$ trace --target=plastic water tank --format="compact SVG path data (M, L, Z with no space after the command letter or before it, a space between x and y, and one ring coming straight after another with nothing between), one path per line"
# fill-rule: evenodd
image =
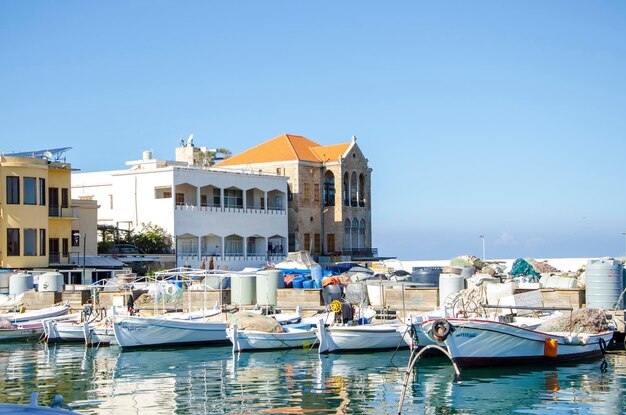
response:
M9 295L18 295L30 290L34 288L33 277L31 274L21 273L11 275L9 285Z
M0 271L0 294L9 294L9 284L11 275L13 275L13 272L6 272Z
M623 289L624 281L622 264L618 261L614 260L589 260L587 264L585 275L586 285L586 306L589 308L599 308L612 309L617 301ZM623 301L616 306L623 309Z
M251 305L256 303L256 275L252 274L231 274L231 303L242 305Z
M38 276L38 285L37 290L41 292L59 292L63 291L64 285L64 279L62 274L57 272L47 272Z
M437 287L439 283L439 277L442 272L442 267L412 267L411 278L412 282L429 285L427 286Z
M459 292L465 288L465 277L462 275L442 273L439 278L439 304L440 306L444 305L446 298L451 295Z
M578 287L578 280L575 278L565 277L556 275L542 274L540 278L539 282L542 288L568 289L574 289Z
M314 288L322 288L321 285L322 280L324 276L322 267L319 265L315 264L311 266L311 277L314 282Z
M277 305L277 289L285 287L283 272L279 270L265 270L256 272L256 302L261 305Z

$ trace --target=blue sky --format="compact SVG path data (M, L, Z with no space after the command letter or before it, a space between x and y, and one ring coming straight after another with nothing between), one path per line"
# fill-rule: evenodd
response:
M150 148L158 158L171 158L180 139L193 133L195 145L230 148L234 154L284 132L303 135L322 144L346 142L355 134L373 169L373 243L380 253L405 259L445 259L464 254L482 255L480 235L484 233L488 258L545 257L587 257L624 255L626 223L626 3L619 1L591 2L576 1L368 2L256 2L160 1L106 2L62 1L15 2L0 2L0 152L70 146L68 161L83 171L118 169Z

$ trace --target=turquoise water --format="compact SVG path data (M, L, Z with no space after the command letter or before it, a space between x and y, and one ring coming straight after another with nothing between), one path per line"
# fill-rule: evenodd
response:
M67 402L73 403L77 412L89 414L396 414L404 373L408 361L409 351L318 356L316 351L297 350L241 354L234 358L229 347L197 347L123 352L117 347L86 349L81 345L48 345L33 343L0 344L0 402L27 403L31 391L40 392L40 403L48 403L55 394L62 394ZM620 351L606 356L607 368L603 372L600 360L555 368L529 367L464 371L462 382L454 382L450 361L439 358L421 359L405 400L404 414L612 414L626 414L626 351Z

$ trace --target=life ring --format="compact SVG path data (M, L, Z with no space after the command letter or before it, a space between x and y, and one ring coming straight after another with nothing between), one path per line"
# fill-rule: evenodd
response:
M446 340L450 333L451 333L452 329L451 325L448 320L444 319L439 319L434 321L432 325L431 332L433 336L438 342L442 342Z
M172 284L169 284L165 286L165 293L171 296L175 294L178 290L178 288L176 285Z

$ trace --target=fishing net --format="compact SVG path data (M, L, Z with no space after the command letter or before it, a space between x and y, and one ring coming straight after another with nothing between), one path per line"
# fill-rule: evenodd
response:
M14 329L15 327L9 320L2 318L0 318L0 329Z
M232 315L230 318L230 325L237 324L238 329L243 330L248 329L271 333L281 333L285 331L277 320L271 317L245 311L241 311Z
M566 315L552 319L541 324L537 330L544 332L561 332L584 333L591 333L591 334L603 332L609 329L608 323L604 311L600 309L594 309L584 308L575 310L570 315Z

